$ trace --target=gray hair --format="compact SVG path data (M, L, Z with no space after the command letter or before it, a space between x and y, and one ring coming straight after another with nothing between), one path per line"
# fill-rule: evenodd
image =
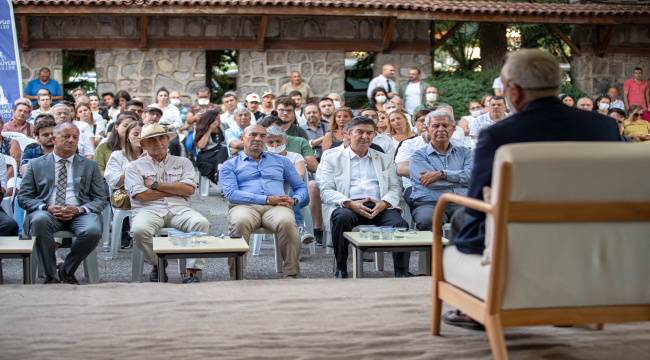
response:
M287 134L286 133L281 127L276 125L273 125L267 128L267 138L269 137L278 136L282 138L286 142L288 138Z
M61 107L64 108L66 111L66 113L70 114L71 111L69 106L66 105L62 103L58 103L51 107L52 114L55 110L56 109Z
M79 130L76 125L75 125L71 122L62 122L54 127L53 132L54 136L58 136L58 134L64 130L69 129L76 129L78 134L79 134Z
M557 95L561 84L561 73L558 61L555 56L546 51L539 49L523 49L511 53L507 55L507 59L502 71L508 82L518 85L529 93L550 94Z
M428 113L425 117L424 122L425 127L429 127L430 124L435 117L447 117L448 120L450 124L455 126L456 124L454 117L452 113L448 108L444 107L441 107L437 109Z
M254 118L253 114L246 108L238 108L233 112L234 116L240 116L238 115L248 114L251 118L252 119Z

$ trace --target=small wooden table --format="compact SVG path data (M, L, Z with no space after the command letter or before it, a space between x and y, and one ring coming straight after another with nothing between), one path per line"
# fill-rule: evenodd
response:
M22 258L23 262L23 284L31 284L31 257L34 245L34 240L20 240L16 237L0 237L0 259L7 258Z
M433 233L430 231L418 231L414 234L406 234L403 238L399 238L392 240L381 240L361 239L360 232L345 232L344 236L354 248L353 255L353 278L359 278L363 277L363 256L365 251L395 252L425 251L427 254L426 274L431 275L431 257ZM443 244L447 244L448 240L443 237Z
M197 238L194 244L190 238L177 240L172 237L155 237L153 240L153 250L158 257L159 282L165 282L165 260L170 259L205 258L234 258L235 262L235 274L237 280L243 280L243 256L249 251L249 246L243 238L238 238L206 236Z

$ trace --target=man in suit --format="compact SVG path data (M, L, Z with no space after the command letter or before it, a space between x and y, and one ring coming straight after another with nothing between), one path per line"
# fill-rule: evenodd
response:
M501 73L501 79L504 85L505 96L513 115L481 131L474 156L474 164L467 196L483 200L483 188L491 186L493 161L497 149L503 145L513 143L545 141L621 141L616 122L612 119L594 112L580 110L566 106L558 98L561 81L561 72L557 59L548 52L538 49L525 49L509 54ZM485 214L467 208L464 213L456 213L451 223L462 224L462 227L453 241L459 251L468 254L482 254L485 248ZM449 324L459 326L475 327L466 316L455 312L449 312L442 319Z
M97 245L102 233L100 212L107 206L108 196L104 179L101 175L96 163L76 154L80 133L78 128L70 122L63 122L54 127L54 148L52 153L30 161L23 179L18 197L19 204L28 214L32 234L36 239L39 257L43 265L46 278L45 283L62 282L72 284L79 284L74 274L79 265ZM63 230L73 232L75 237L69 254L57 273L55 258L53 233Z
M359 225L369 225L401 227L408 227L406 221L402 219L400 211L397 207L401 199L399 182L392 159L377 151L370 148L375 134L375 125L373 120L365 117L356 117L350 122L348 133L350 140L350 146L323 156L321 164L318 170L317 178L321 192L321 200L325 204L335 208L331 215L332 229L332 238L336 260L336 278L347 278L348 241L343 238L343 233ZM404 253L393 253L396 277L408 276L409 252Z

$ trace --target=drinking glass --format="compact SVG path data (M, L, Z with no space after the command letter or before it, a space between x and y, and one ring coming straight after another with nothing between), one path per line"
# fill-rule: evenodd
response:
M383 240L387 240L389 241L394 239L394 231L395 231L393 227L389 227L385 226L383 227L381 227L381 239Z

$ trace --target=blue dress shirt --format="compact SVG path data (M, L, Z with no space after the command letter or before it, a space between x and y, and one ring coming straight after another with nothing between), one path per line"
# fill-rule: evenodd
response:
M284 184L287 183L293 191L293 197L299 200L299 205L303 205L308 202L308 194L306 186L292 164L287 158L265 152L261 154L261 158L259 162L240 151L238 155L223 163L219 176L224 194L231 204L266 204L267 196L277 196L286 195Z
M411 200L415 202L436 202L442 194L449 192L466 196L473 164L473 153L471 149L465 147L449 145L448 151L445 154L438 152L430 143L415 152L411 158L409 164L409 172L413 187L411 195ZM427 171L440 171L443 170L447 176L447 180L438 180L425 187L420 183L419 178L421 173Z

